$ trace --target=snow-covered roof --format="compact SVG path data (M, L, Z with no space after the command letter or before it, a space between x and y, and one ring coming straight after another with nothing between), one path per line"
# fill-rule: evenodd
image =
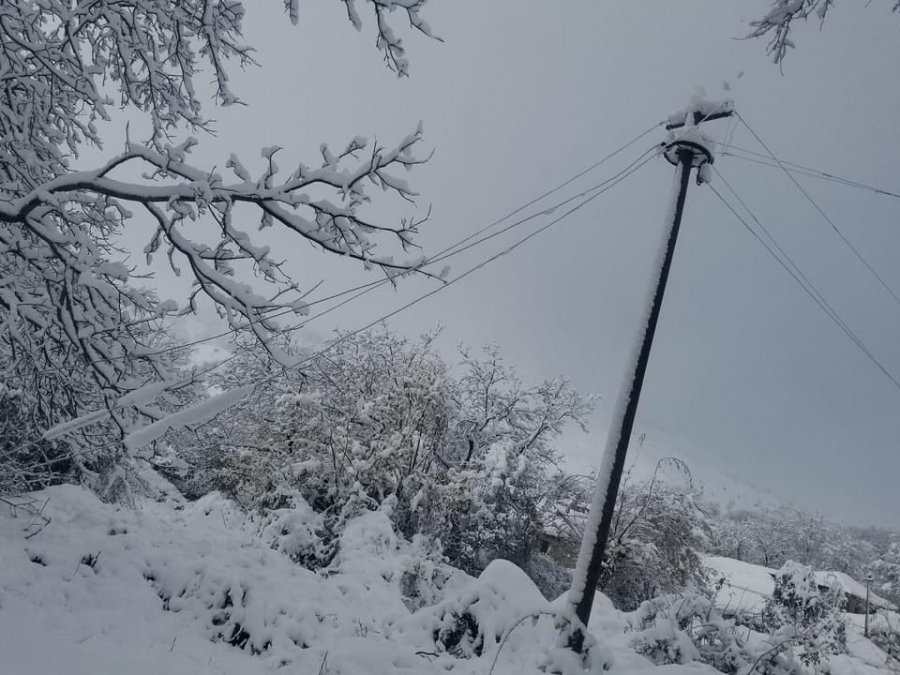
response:
M834 571L815 571L816 584L820 586L830 587L838 583L844 592L844 593L865 599L866 594L865 584L857 581L847 574L842 572ZM876 607L889 609L893 608L893 604L870 591L870 603Z
M716 604L721 610L729 612L759 612L774 590L774 575L777 570L721 556L704 556L702 560L704 566L712 570L714 577L711 581L715 582L724 576L725 582L716 596Z
M765 602L774 592L774 577L778 570L721 556L703 556L703 564L714 573L713 583L724 576L725 582L717 597L717 607L731 611L738 609L751 612L760 611ZM857 581L846 573L833 571L816 571L814 574L817 585L828 588L838 583L845 594L864 599L866 594L865 584ZM870 591L870 602L874 607L884 609L894 609L893 604Z

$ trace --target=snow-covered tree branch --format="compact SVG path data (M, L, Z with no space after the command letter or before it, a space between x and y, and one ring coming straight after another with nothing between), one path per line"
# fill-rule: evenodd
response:
M253 171L232 153L225 165L231 178L189 161L196 133L214 130L200 102L209 89L220 105L240 102L231 85L228 68L256 66L253 48L241 39L246 6L234 0L135 0L130 2L44 0L0 4L0 373L11 394L1 402L30 417L38 432L80 415L99 402L122 432L139 419L156 420L176 402L187 381L160 348L157 332L166 317L193 311L200 297L209 299L232 329L249 329L264 346L281 330L272 314L304 311L303 290L253 228L280 227L324 250L382 271L390 280L407 273L425 273L416 259L394 261L390 250L375 252L379 243L403 253L415 246L414 237L425 216L401 218L396 225L373 222L364 216L369 184L409 204L417 195L399 174L420 163L421 126L390 148L355 137L339 153L321 145L321 160L311 167L298 162L282 173L276 162L279 147L263 148L261 169ZM398 24L408 23L411 31L433 36L420 13L425 0L342 0L357 29L368 11L378 31L377 45L389 67L402 76L409 72ZM165 253L175 274L188 273L194 288L183 302L159 299L117 246L125 226L147 227L145 256ZM115 107L140 111L149 124L144 141L128 138L123 151L91 170L79 166L84 146L103 147L103 126ZM295 24L300 18L299 0L285 0L284 9ZM82 392L64 406L58 391ZM36 389L43 395L18 394Z
M775 63L782 63L786 56L788 49L795 46L792 36L792 30L796 21L801 20L814 19L823 22L836 0L773 0L771 10L759 20L751 22L752 30L748 37L769 39L767 50ZM893 12L900 12L900 1L893 0Z

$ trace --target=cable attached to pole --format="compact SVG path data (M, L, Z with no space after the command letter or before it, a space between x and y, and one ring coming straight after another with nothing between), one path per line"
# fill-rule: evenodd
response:
M839 237L855 256L860 261L891 296L897 304L900 304L900 298L855 246L850 241L807 191L803 187L795 177L756 132L738 112L735 112L737 117L783 171L797 188L831 227Z
M845 334L863 355L873 363L892 384L896 388L900 391L900 381L893 375L887 369L858 336L811 282L808 278L776 242L775 245L781 256L763 239L711 183L709 188L734 216L782 267L800 287ZM723 178L723 182L735 196L752 218L769 237L774 241L770 233L737 194Z

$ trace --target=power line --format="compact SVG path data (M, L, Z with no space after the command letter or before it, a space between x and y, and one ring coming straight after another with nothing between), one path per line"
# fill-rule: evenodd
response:
M531 239L557 224L579 210L635 173L653 159L654 155L650 155L627 172L620 175L612 182L607 181L604 187L587 196L561 215L531 232L500 251L492 255L445 283L419 296L397 308L360 327L342 335L322 348L303 358L287 366L283 370L242 386L257 387L282 375L288 370L298 368L355 336L391 318L446 289L518 248ZM84 425L77 424L77 419L66 423L66 429L53 436L58 437L75 431ZM232 360L237 355L232 355L223 361L209 368L204 372L209 372ZM311 317L306 323L317 318ZM95 420L91 419L87 424Z
M777 241L768 228L764 225L718 169L713 164L713 171L767 237L776 250L792 269L798 283L808 286L822 304L824 309L843 327L849 328L818 290L812 282ZM756 232L750 229L751 233L758 237ZM761 241L763 245L768 247L765 242ZM775 254L771 249L770 253Z
M552 227L617 185L626 178L632 175L649 162L653 156L647 158L628 173L621 176L613 183L585 198L561 215L526 235L504 249L492 255L445 283L419 296L386 314L344 335L320 350L296 363L290 365L287 369L292 369L304 364L335 347L342 342L391 318L428 298L444 290L518 248L534 237ZM254 385L262 384L281 374L277 373L264 378Z
M521 212L525 207L520 207L509 214L439 252L433 257L420 264L421 268L443 261L492 239L541 216L549 214L578 199L598 190L605 193L604 186L612 187L652 158L647 156L656 151L657 145L647 150L625 168L607 179L586 189L579 193L545 209L519 219L498 231L480 238L475 241L470 241L478 234L484 232L509 218L512 214ZM352 296L296 325L283 329L284 333L301 329L313 321L335 310L389 282L392 278L384 278L343 291L307 304L309 306L354 293ZM220 334L199 339L185 345L176 345L156 353L161 354L221 338L230 335L233 331L226 331ZM573 178L565 183L545 193L541 198L554 192L571 183ZM644 133L622 148L632 144L648 133ZM603 161L615 155L617 151L607 156ZM579 177L586 173L589 169L580 173ZM465 242L471 242L464 246L458 247ZM595 164L590 168L595 168L600 164ZM537 200L531 200L532 205ZM284 313L291 313L290 309Z
M783 250L779 245L776 249L782 252L783 260L776 252L749 224L712 184L708 185L717 197L766 250L820 308L848 337L859 350L888 378L895 388L900 389L900 381L892 375L840 316ZM762 226L761 222L729 186L729 190L736 196L755 222ZM763 228L767 233L771 239L771 234Z
M635 167L650 154L656 152L662 146L654 145L636 158L636 159L623 169L609 178L541 211L536 212L513 223L495 232L480 238L460 248L458 244L454 246L455 250L449 253L440 253L426 263L426 266L440 262L449 257L456 255L498 236L524 223L544 215L548 215L576 200L615 181ZM471 240L476 235L470 235L465 241Z
M886 282L882 277L849 240L806 190L802 186L796 178L776 156L762 139L737 111L735 114L770 156L779 166L797 188L806 198L837 234L845 244L887 291L899 305L900 298Z
M802 175L829 181L881 195L900 199L900 193L894 192L873 186L859 181L807 166L781 159L780 163L789 168L791 173ZM723 149L719 154L765 166L780 169L779 164L765 161L770 159L769 155L752 151L727 143L722 145ZM752 157L747 157L736 153L744 153Z
M515 222L498 232L465 246L468 242L504 222L543 199L559 191L602 165L638 142L664 123L659 122L652 125L627 142L569 178L494 221L440 251L414 268L409 269L410 273L458 254L539 216L547 214L621 176L656 147L646 151L624 169L607 180L547 209ZM297 313L293 308L276 309L270 314L250 320L234 328L212 335L138 355L143 358L159 356L183 350L232 335L235 330L242 330L258 324L288 315ZM317 317L327 314L372 290L392 281L397 277L391 276L369 282L305 303L306 308L355 293L351 298L316 315L309 320L285 331L292 331L304 326ZM126 355L91 360L86 365L92 365L130 358ZM56 372L62 368L42 370L43 373Z
M563 182L532 199L526 203L461 240L437 253L435 257L440 256L457 247L467 243L472 239L513 217L522 211L550 195L555 193L592 171L630 147L664 124L663 122L654 124L626 143Z

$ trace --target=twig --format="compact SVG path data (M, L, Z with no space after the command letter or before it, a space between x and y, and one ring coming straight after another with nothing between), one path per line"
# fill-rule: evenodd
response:
M557 616L557 612L547 611L539 611L524 615L515 622L504 634L500 642L487 675L492 675L502 650L513 631L522 623L527 619L536 619L544 615Z

